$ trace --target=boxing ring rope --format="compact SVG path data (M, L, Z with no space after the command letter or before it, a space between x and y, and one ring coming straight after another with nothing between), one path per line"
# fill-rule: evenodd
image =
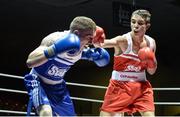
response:
M28 113L26 112L20 111L16 111L6 110L0 110L0 113L6 113L19 114L23 114L24 115ZM35 115L35 113L31 112L31 115Z
M86 84L74 83L66 82L67 85L79 86L84 87L93 88L106 89L107 87L106 86L102 86L92 85ZM0 76L14 78L18 79L22 79L25 77L20 76L7 74L1 73L0 72ZM180 90L180 88L153 88L153 90L162 90L160 91L167 90Z
M104 86L100 86L87 84L75 83L66 82L68 86L69 85L82 87L95 88L101 89L105 89L108 87ZM104 101L102 100L93 99L85 98L76 97L72 97L70 98L74 100L85 101L98 103L102 103ZM25 91L10 89L4 88L0 88L0 91L9 92L16 93L27 94L27 92ZM155 105L180 105L180 102L155 102ZM1 73L0 72L0 76L4 77L8 77L18 79L22 79L25 77L20 76L7 74ZM166 91L166 90L170 91L172 90L176 90L180 91L180 88L153 88L153 90L162 91ZM26 114L26 112L18 111L2 110L0 110L0 112L8 113L21 114ZM32 112L31 114L34 115L32 114L36 114Z

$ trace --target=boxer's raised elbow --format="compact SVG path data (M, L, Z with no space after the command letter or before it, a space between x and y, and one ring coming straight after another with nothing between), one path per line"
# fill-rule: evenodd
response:
M26 64L28 68L32 68L34 66L32 60L31 59L27 59Z

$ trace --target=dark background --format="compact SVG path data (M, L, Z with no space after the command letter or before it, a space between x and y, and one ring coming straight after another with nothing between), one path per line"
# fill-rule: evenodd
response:
M87 16L91 18L100 26L104 28L107 38L111 38L128 32L130 28L120 23L118 19L118 8L119 4L127 4L124 8L130 14L134 8L148 8L152 14L151 27L147 34L156 39L157 49L156 55L158 62L158 68L156 73L152 76L147 75L150 82L151 82L153 87L179 87L179 66L180 52L179 45L180 33L179 29L180 25L180 2L177 0L12 0L0 0L0 39L1 43L0 50L0 72L2 73L23 76L31 70L26 67L26 60L29 53L37 47L38 47L42 39L50 33L57 31L62 31L68 29L70 23L74 17L81 15ZM90 84L107 86L110 78L113 64L113 49L108 49L111 55L111 61L109 65L103 68L99 68L93 63L85 61L78 61L66 75L65 80L71 82ZM100 90L96 91L93 89L84 90L87 88L76 88L69 86L70 91L73 96L79 96L89 98L103 99L103 97L105 90ZM159 91L163 93L157 94L155 91L155 101L179 101L179 93L175 92L175 93L163 91ZM1 86L17 89L25 90L24 85L22 80L17 80L1 77ZM166 114L164 110L159 114ZM77 107L78 112L81 113L79 108ZM133 9L128 9L130 5ZM99 105L94 106L98 109ZM129 20L126 16L125 20ZM165 110L165 107L161 108Z

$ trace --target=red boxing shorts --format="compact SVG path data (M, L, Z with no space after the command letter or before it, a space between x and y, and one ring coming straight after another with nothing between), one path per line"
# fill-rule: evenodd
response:
M131 114L137 111L139 112L154 111L155 109L154 105L153 90L151 84L150 85L149 81L139 82L133 82L121 81L113 80L111 79L107 90L105 94L104 101L104 102L100 110L103 111L111 113L122 112L126 112L130 114Z

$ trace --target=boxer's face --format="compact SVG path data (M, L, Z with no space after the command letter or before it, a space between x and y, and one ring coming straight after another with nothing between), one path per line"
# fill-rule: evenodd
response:
M81 32L79 36L80 36L81 44L82 45L87 45L92 44L92 41L94 37L95 33L94 31L90 30L86 31Z
M132 16L131 19L131 28L132 32L136 35L141 34L139 35L144 34L145 34L147 28L147 24L145 20L140 16L136 14Z

